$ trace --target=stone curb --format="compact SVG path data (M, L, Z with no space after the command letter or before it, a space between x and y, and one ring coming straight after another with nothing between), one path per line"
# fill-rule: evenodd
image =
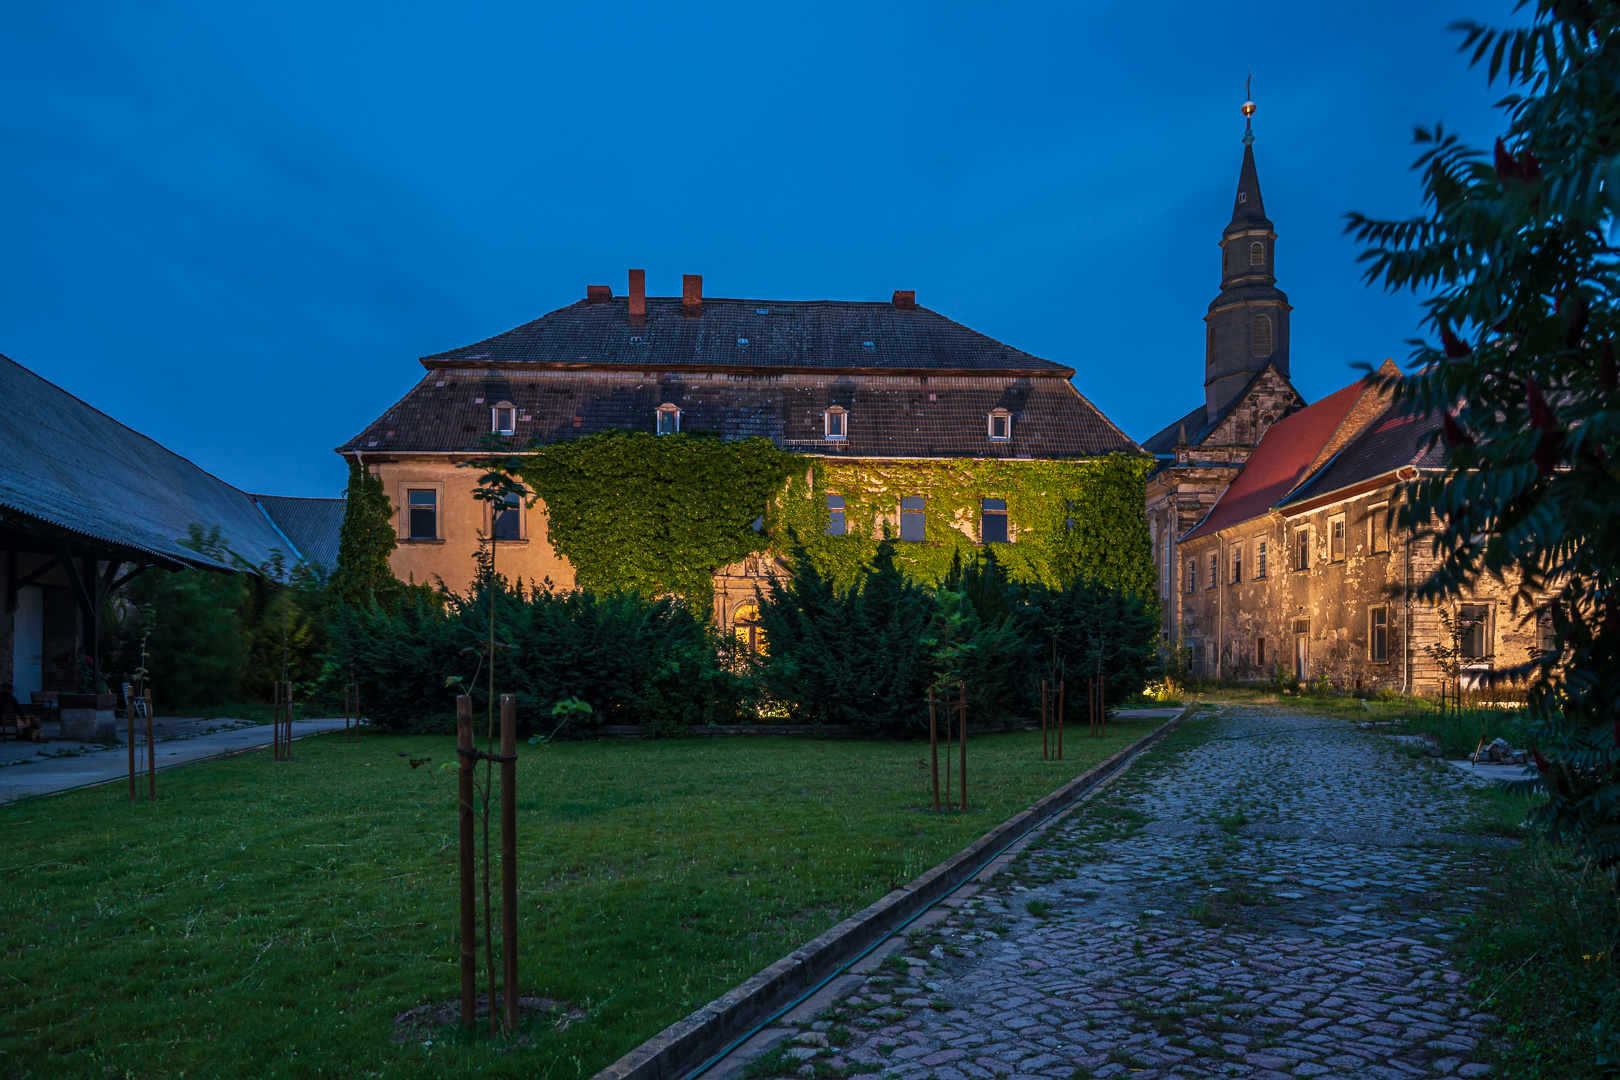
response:
M1175 717L1072 780L909 883L832 928L713 1001L649 1039L595 1075L591 1080L676 1080L838 968L866 947L976 876L996 853L1065 809L1183 721L1196 706L1188 705Z

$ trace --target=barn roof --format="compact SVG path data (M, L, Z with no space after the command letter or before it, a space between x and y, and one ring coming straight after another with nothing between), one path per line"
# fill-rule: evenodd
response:
M7 358L0 355L0 398L6 405L5 435L0 438L0 525L4 544L22 550L54 551L59 545L129 561L238 570L184 545L193 525L218 529L229 552L255 567L287 546L248 495Z

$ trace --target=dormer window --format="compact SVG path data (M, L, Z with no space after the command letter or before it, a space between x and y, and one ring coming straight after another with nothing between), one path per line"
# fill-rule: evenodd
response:
M988 438L994 441L1003 441L1010 440L1011 436L1012 417L1008 410L998 407L989 414L988 423Z
M509 435L515 432L516 415L517 411L514 405L508 401L500 401L491 407L491 431L498 434Z
M679 432L681 410L675 405L668 402L659 406L657 413L657 423L656 430L659 435L675 434Z
M848 414L846 410L839 406L833 406L824 411L824 431L826 439L845 439L847 435Z

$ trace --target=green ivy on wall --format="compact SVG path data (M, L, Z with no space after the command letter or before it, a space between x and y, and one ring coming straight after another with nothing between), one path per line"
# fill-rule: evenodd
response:
M612 431L540 449L524 466L521 474L545 503L551 544L573 565L579 585L599 591L635 590L649 596L674 592L705 608L712 602L713 571L769 548L786 555L796 533L819 570L838 585L849 585L873 556L885 529L897 536L899 500L907 494L926 498L926 542L897 545L896 562L911 579L932 584L944 577L958 551L971 558L979 533L980 499L1005 498L1014 543L998 547L998 556L1014 578L1062 586L1077 577L1149 595L1154 585L1151 545L1143 511L1149 459L1127 454L1073 461L986 460L896 461L809 459L779 450L766 438L725 441L706 435ZM828 537L827 494L845 497L848 535ZM752 527L763 516L764 532Z
M892 461L817 459L795 473L780 504L779 522L795 531L820 572L843 586L856 579L859 568L870 560L884 534L898 536L900 499L904 496L925 497L926 541L896 545L896 560L911 578L932 583L944 577L958 552L969 559L978 543L982 498L1005 498L1013 543L997 546L997 555L1013 578L1061 586L1078 577L1150 596L1155 580L1150 538L1144 514L1145 482L1152 460L1123 453L1100 458L1069 461L990 460ZM827 495L844 497L847 534L828 536ZM787 547L786 529L778 528L779 546Z
M598 591L635 590L649 597L673 592L704 609L712 603L714 571L768 547L766 534L753 528L794 468L796 460L763 437L724 442L712 436L685 433L659 436L643 432L612 431L544 448L526 463L521 474L545 503L551 544L573 565L579 585Z

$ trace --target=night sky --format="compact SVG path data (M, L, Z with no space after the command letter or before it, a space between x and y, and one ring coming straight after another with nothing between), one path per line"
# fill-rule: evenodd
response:
M1276 225L1279 283L1293 302L1292 378L1312 401L1353 379L1353 362L1406 358L1418 303L1364 287L1341 217L1350 209L1403 217L1419 210L1411 125L1439 121L1484 146L1501 127L1494 91L1456 53L1455 18L1509 19L1509 3L992 4L830 5L315 3L10 3L0 10L0 351L246 491L336 496L346 473L332 448L367 425L422 375L417 357L485 338L581 298L588 283L624 292L627 267L646 267L650 294L679 295L681 273L703 273L708 296L886 301L896 288L916 289L919 303L1026 351L1075 367L1079 388L1138 440L1202 401L1203 313L1218 289L1218 238L1232 207L1241 152L1243 77L1254 71L1256 150L1267 213Z

